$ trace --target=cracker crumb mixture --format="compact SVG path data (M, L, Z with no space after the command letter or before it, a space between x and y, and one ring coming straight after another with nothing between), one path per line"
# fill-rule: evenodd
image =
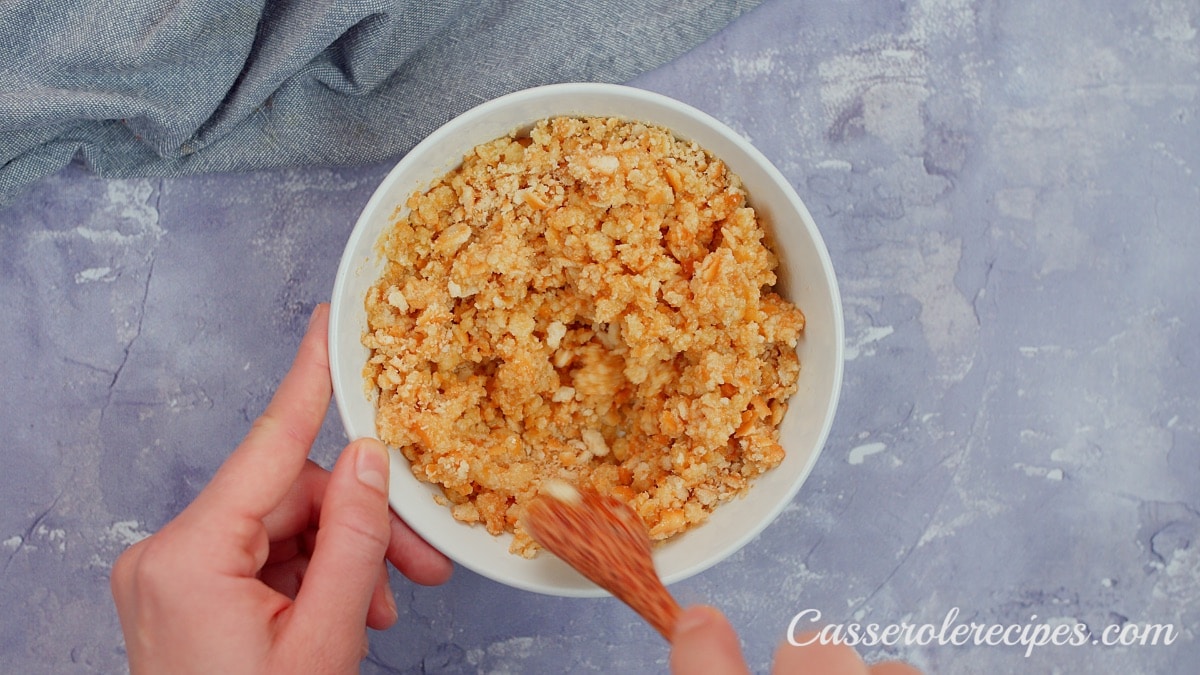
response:
M664 539L703 522L718 504L744 493L755 477L778 465L784 457L777 430L801 368L794 350L806 321L801 311L773 292L777 262L737 177L698 145L677 139L665 129L617 119L559 117L539 122L530 130L480 145L454 170L396 210L392 227L379 242L386 268L365 299L369 325L363 339L371 354L364 375L377 394L379 438L404 452L416 477L441 486L445 501L458 521L483 524L491 534L514 533L511 552L531 558L539 548L517 522L522 509L549 478L589 486L630 503L646 523L654 540Z

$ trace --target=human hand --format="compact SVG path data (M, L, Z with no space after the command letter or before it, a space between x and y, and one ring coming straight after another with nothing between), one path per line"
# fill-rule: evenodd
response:
M670 667L673 675L748 675L749 671L742 655L737 634L724 616L714 608L706 606L694 606L686 609L678 619L672 641ZM918 670L900 662L885 662L868 667L851 647L844 645L822 644L815 640L810 646L796 647L784 642L776 652L772 671L773 675L921 675Z
M364 438L345 447L331 474L306 459L332 397L327 352L328 306L315 309L294 363L265 411L194 502L158 532L127 549L113 565L111 585L133 673L175 673L355 672L366 653L366 628L383 629L395 623L397 611L389 584L385 558L412 581L427 585L441 584L451 575L451 564L390 512L387 504L388 458L382 443Z

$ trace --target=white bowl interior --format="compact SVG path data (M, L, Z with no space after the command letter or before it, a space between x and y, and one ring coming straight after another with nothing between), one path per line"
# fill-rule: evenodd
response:
M752 205L765 220L781 260L779 292L803 309L808 324L797 350L802 364L799 386L781 426L781 442L787 454L781 465L759 478L745 497L719 506L708 522L657 547L654 562L668 585L700 572L723 560L760 533L792 500L809 473L830 431L840 391L843 365L843 324L840 297L829 256L813 219L786 179L749 143L710 116L670 98L626 86L599 84L562 84L529 89L486 102L445 124L407 154L385 178L361 213L341 260L331 301L330 356L336 404L349 438L376 436L375 407L361 375L369 353L360 341L366 326L364 296L383 269L375 246L397 209L414 190L421 190L450 170L476 145L526 127L540 119L557 115L614 116L666 127L683 139L696 141L741 177ZM599 596L602 591L550 554L528 560L508 553L511 536L493 537L483 528L454 521L448 508L434 502L435 487L415 479L401 453L393 450L390 502L394 510L427 541L462 566L495 581L526 590L561 596Z

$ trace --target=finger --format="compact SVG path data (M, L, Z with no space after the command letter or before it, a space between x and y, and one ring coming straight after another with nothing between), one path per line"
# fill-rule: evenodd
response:
M264 566L259 575L259 579L266 585L291 599L295 598L302 585L309 561L307 557L301 556L296 556L277 563L270 563Z
M393 625L398 617L398 610L391 587L386 565L380 565L380 575L373 591L367 614L367 626L376 630L383 630Z
M257 419L244 440L225 462L195 502L206 508L260 520L275 508L288 492L303 468L311 446L319 431L328 408L332 390L328 362L328 306L321 304L315 309L292 365L263 414Z
M329 472L309 460L292 488L277 507L262 520L272 544L269 564L285 553L279 551L284 546L292 546L286 551L294 551L295 547L287 543L293 537L317 526L323 498L329 479ZM389 512L390 517L391 537L386 557L403 575L416 583L429 586L444 584L452 575L453 565L447 557L427 543L393 512Z
M305 546L303 536L294 536L280 540L270 542L270 551L264 563L264 570L269 566L285 562L296 557L308 557L309 549Z
M777 649L772 673L780 675L869 675L868 668L852 647L844 644L825 644L816 638L815 631L800 635L796 642L806 646L796 646L785 642Z
M294 599L307 566L309 557L314 548L322 502L331 473L310 461L283 502L263 520L271 540L271 549L266 565L258 577L270 586ZM387 629L395 622L398 612L392 592L386 564L381 564L379 577L368 609L367 626L377 630ZM390 514L393 525L398 522L394 514Z
M335 465L323 501L315 546L304 582L296 601L293 621L299 634L321 635L323 642L336 652L342 646L356 643L366 623L368 609L390 539L390 529L386 494L389 459L385 447L376 440L365 438L349 444Z
M261 520L272 544L301 534L317 527L323 496L328 484L329 472L310 460L305 464L289 491L273 510Z
M426 542L395 514L391 512L390 517L391 536L386 558L406 577L416 583L428 586L440 585L449 579L453 571L453 565L446 556Z
M317 525L322 502L329 478L329 472L309 460L289 492L275 509L263 519L272 547L272 560L280 543ZM391 535L386 557L404 576L418 584L432 586L444 583L452 576L453 566L449 559L417 534L393 512L389 511Z
M748 670L741 652L738 636L723 614L717 609L706 606L694 606L686 609L678 618L671 641L670 668L674 675L704 674L709 675L748 675Z

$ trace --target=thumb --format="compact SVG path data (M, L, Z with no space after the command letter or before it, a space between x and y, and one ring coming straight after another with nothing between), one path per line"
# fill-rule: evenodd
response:
M719 610L708 606L694 606L688 608L678 617L673 634L670 661L670 668L673 675L703 674L708 675L747 675L749 671L742 655L738 637L732 626Z
M325 644L332 652L351 651L355 665L361 656L359 648L364 635L368 608L382 568L390 538L390 522L387 498L389 467L388 451L378 440L361 439L347 446L333 469L323 500L314 549L293 609L297 629L304 640Z

